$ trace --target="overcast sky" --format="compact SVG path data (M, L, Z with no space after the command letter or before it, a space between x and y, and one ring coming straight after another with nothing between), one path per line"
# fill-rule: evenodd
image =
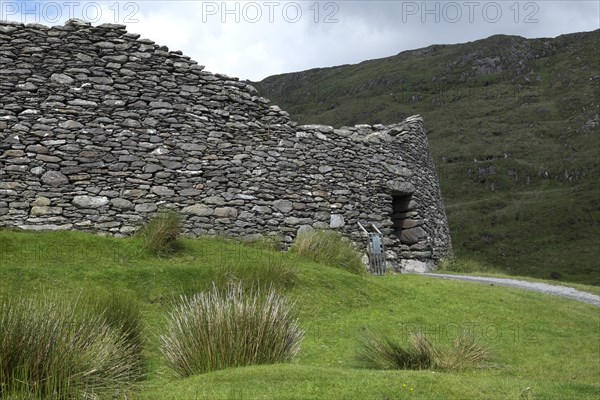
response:
M56 25L72 17L89 20L95 25L106 22L126 24L129 32L137 33L173 50L181 50L211 71L252 80L260 80L270 75L351 63L394 55L402 51L437 44L460 43L480 39L496 34L509 34L527 37L553 37L567 33L600 29L600 4L599 0L579 1L393 1L300 1L274 0L256 1L146 0L142 1L114 0L105 1L65 0L0 1L0 19Z

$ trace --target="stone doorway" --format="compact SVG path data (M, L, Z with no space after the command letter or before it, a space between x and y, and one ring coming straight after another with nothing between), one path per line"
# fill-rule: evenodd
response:
M393 194L392 197L392 212L391 216L393 233L394 233L396 237L400 239L404 223L405 220L411 216L409 213L413 210L410 207L410 203L412 199L412 194Z

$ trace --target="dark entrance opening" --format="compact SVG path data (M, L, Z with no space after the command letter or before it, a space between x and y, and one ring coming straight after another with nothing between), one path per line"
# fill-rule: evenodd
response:
M406 218L411 216L407 213L413 210L408 207L412 198L412 194L392 194L392 212L391 216L392 224L392 228L395 235L400 238L403 226L403 223Z

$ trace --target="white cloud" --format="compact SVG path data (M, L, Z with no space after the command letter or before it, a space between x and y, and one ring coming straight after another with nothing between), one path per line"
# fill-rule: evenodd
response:
M38 2L17 2L0 0L0 18L44 23L48 25L62 23L70 16L84 18L99 7L102 15L94 23L110 22L125 23L129 31L137 33L173 50L181 50L211 71L256 80L274 74L358 62L368 59L390 56L403 51L435 44L456 43L480 39L496 34L508 34L529 37L552 37L567 33L600 29L600 5L598 1L384 1L304 1L300 0L221 1L150 0L134 1L117 0L103 1L78 1L76 8L67 5L71 2L59 0L52 2L61 6L62 14L59 21L40 11L35 18L30 10L50 3ZM6 8L16 5L17 11Z

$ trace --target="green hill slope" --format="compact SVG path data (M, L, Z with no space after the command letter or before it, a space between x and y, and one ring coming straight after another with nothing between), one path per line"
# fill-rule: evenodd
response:
M599 185L600 111L600 31L563 35L553 39L530 39L500 35L460 45L437 45L355 65L348 65L273 76L254 84L260 91L302 123L319 123L337 126L361 123L393 123L417 112L424 117L447 208L455 254L499 267L512 274L600 284L600 271L598 265L600 230L600 189Z
M214 239L183 240L180 252L173 258L157 258L144 254L137 238L119 239L72 232L35 233L0 230L0 299L52 294L77 301L82 290L111 294L125 293L140 303L143 311L146 378L128 395L127 399L228 399L399 399L581 399L596 398L600 393L598 381L598 333L599 315L595 306L565 299L521 290L438 279L413 275L359 276L334 268L310 262L292 253L281 253ZM223 284L223 277L235 277L250 283L259 277L265 284L273 280L280 291L295 302L300 326L306 332L298 358L291 363L230 369L179 379L167 367L158 350L158 336L163 333L166 315L179 295L196 293L209 287L213 281ZM354 359L365 329L404 339L412 329L422 329L436 342L448 343L460 329L470 329L483 340L493 356L489 367L461 372L403 371L380 371L361 368ZM275 272L284 270L286 279Z

